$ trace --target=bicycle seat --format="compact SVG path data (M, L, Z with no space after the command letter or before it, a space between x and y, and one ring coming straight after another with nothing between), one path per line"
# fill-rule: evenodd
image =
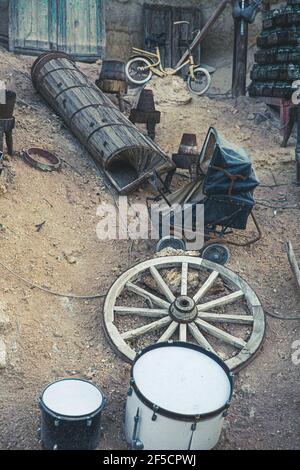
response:
M148 34L145 40L146 45L149 47L154 46L152 45L164 46L166 43L166 33L162 33L158 34Z

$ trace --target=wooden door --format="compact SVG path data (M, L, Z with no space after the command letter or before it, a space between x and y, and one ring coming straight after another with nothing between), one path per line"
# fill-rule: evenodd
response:
M35 54L33 53L56 49L56 43L57 33L56 29L57 19L57 6L55 0L10 0L9 9L9 46L11 51Z
M163 65L166 67L175 67L175 66L186 49L186 42L187 38L192 42L192 31L201 29L202 19L200 8L182 7L160 6L149 4L145 4L144 9L144 31L145 29L144 45L147 49L147 39L151 36L166 33L166 38L165 47L160 47L163 59ZM189 29L184 25L174 25L175 21L190 21ZM200 63L200 46L194 54L195 62Z
M10 50L23 53L38 54L44 51L63 51L74 55L77 60L94 60L104 55L106 41L105 30L105 15L104 0L10 0L10 42Z
M83 60L88 60L92 58L98 58L103 57L105 46L105 27L104 4L103 0L58 0L59 18L57 36L57 47L59 51L63 51L71 54Z

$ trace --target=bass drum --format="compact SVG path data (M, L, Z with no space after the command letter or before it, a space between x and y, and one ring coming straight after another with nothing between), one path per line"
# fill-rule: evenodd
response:
M44 390L40 398L39 403L41 411L41 427L39 430L39 437L44 448L48 450L95 450L99 444L101 433L101 413L106 403L106 399L100 389L93 384L87 381L79 379L64 379L55 382L47 386Z
M208 450L214 448L218 443L227 411L229 407L233 391L233 383L232 374L225 364L215 355L195 345L181 342L170 342L157 344L149 347L137 355L131 371L131 385L129 390L126 409L125 428L126 439L133 449L158 450Z

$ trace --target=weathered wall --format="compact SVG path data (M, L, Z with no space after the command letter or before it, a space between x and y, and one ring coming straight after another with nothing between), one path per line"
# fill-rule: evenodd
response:
M204 24L220 2L220 0L117 0L110 0L106 2L107 44L107 57L112 58L121 58L126 59L130 54L131 46L143 46L143 6L145 3L178 6L196 6L201 8ZM230 3L216 23L211 32L203 44L202 49L202 56L204 61L208 61L212 63L222 57L227 57L233 46L233 23ZM250 25L249 43L254 44L256 35L261 30L261 14L259 14L254 25ZM279 4L283 2L275 0L271 0L271 4Z
M8 8L9 0L0 0L0 41L2 41L7 40L8 36Z

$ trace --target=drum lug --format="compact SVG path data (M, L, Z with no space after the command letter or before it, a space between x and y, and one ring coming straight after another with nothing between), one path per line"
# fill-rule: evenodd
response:
M41 439L41 427L39 427L36 432L37 438L40 442Z
M230 411L228 411L231 404L231 403L229 400L226 405L226 409L224 411L222 416L225 417L227 417L229 412Z
M133 390L133 386L135 383L134 379L132 377L130 380L130 387L127 394L129 397L132 396Z
M157 414L155 414L159 411L159 407L155 405L153 407L153 412L154 412L152 417L152 421L156 421L157 419Z
M87 421L87 427L91 427L92 425L92 420L90 419L88 420Z
M58 450L58 446L56 443L53 447L53 451L57 451Z
M57 427L59 427L60 423L60 422L57 418L54 422L54 426Z
M142 450L144 449L144 445L142 441L137 437L139 424L141 419L140 416L140 411L138 407L136 416L134 418L134 428L132 442L132 449L135 450Z

